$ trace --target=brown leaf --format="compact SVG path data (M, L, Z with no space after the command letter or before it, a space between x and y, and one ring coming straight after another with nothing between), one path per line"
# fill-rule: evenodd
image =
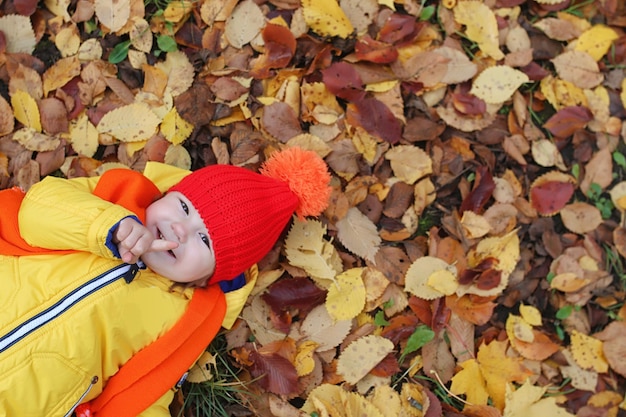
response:
M589 121L593 120L593 115L587 107L577 106L570 106L561 109L547 120L543 127L547 129L555 136L559 138L566 138L572 135L577 131L584 128Z
M281 142L285 143L290 139L302 133L302 130L296 113L288 104L281 102L276 102L267 106L265 106L261 120L262 125L265 130Z
M402 134L402 125L400 120L396 118L389 108L379 100L374 98L366 98L348 104L346 111L346 118L349 123L354 126L361 126L369 133L391 144L395 144L400 141Z

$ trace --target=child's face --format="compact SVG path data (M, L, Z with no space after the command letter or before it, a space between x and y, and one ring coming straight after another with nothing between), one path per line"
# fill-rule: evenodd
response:
M178 247L170 251L158 251L145 253L141 258L144 263L155 272L175 282L188 283L197 281L201 284L214 273L215 265L215 258L207 228L199 214L189 200L181 193L174 191L168 193L163 197L150 205L146 211L146 226L155 237L179 243Z

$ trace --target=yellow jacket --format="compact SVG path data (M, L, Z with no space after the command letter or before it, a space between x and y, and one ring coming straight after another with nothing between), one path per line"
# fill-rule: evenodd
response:
M110 229L123 218L133 213L91 195L99 177L70 179L47 178L29 190L19 211L20 234L30 245L52 249L71 249L81 251L63 255L49 254L17 257L0 255L0 374L0 416L38 417L47 416L66 416L77 405L97 397L110 377L137 352L168 331L185 311L194 290L172 287L172 282L150 271L123 264L105 245ZM226 294L228 309L222 325L229 328L239 313L256 279L256 268L247 272L247 283L243 288ZM163 192L190 172L150 162L144 172ZM173 396L173 391L169 391L156 403L144 412L142 416L169 416L168 406ZM130 284L125 280L133 274L137 274ZM123 276L115 277L116 268Z

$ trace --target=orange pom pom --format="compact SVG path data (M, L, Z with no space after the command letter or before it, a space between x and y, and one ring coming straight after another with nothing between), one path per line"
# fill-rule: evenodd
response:
M260 172L264 175L287 183L292 192L296 195L299 201L299 205L295 212L301 220L306 216L318 216L327 207L331 191L329 184L331 178L326 163L315 152L293 147L274 153L261 167Z

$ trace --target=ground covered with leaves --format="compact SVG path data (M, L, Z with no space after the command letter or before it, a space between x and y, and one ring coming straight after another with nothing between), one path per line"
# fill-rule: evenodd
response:
M190 169L225 162L255 170L275 150L293 145L313 150L325 159L333 175L331 203L321 218L295 221L260 265L261 275L238 323L210 346L172 406L172 415L379 416L616 416L625 414L626 362L626 230L623 223L626 210L626 8L620 0L394 0L52 0L5 0L0 6L0 189L16 185L27 189L46 175L91 176L120 165L141 171L146 161L156 160Z

